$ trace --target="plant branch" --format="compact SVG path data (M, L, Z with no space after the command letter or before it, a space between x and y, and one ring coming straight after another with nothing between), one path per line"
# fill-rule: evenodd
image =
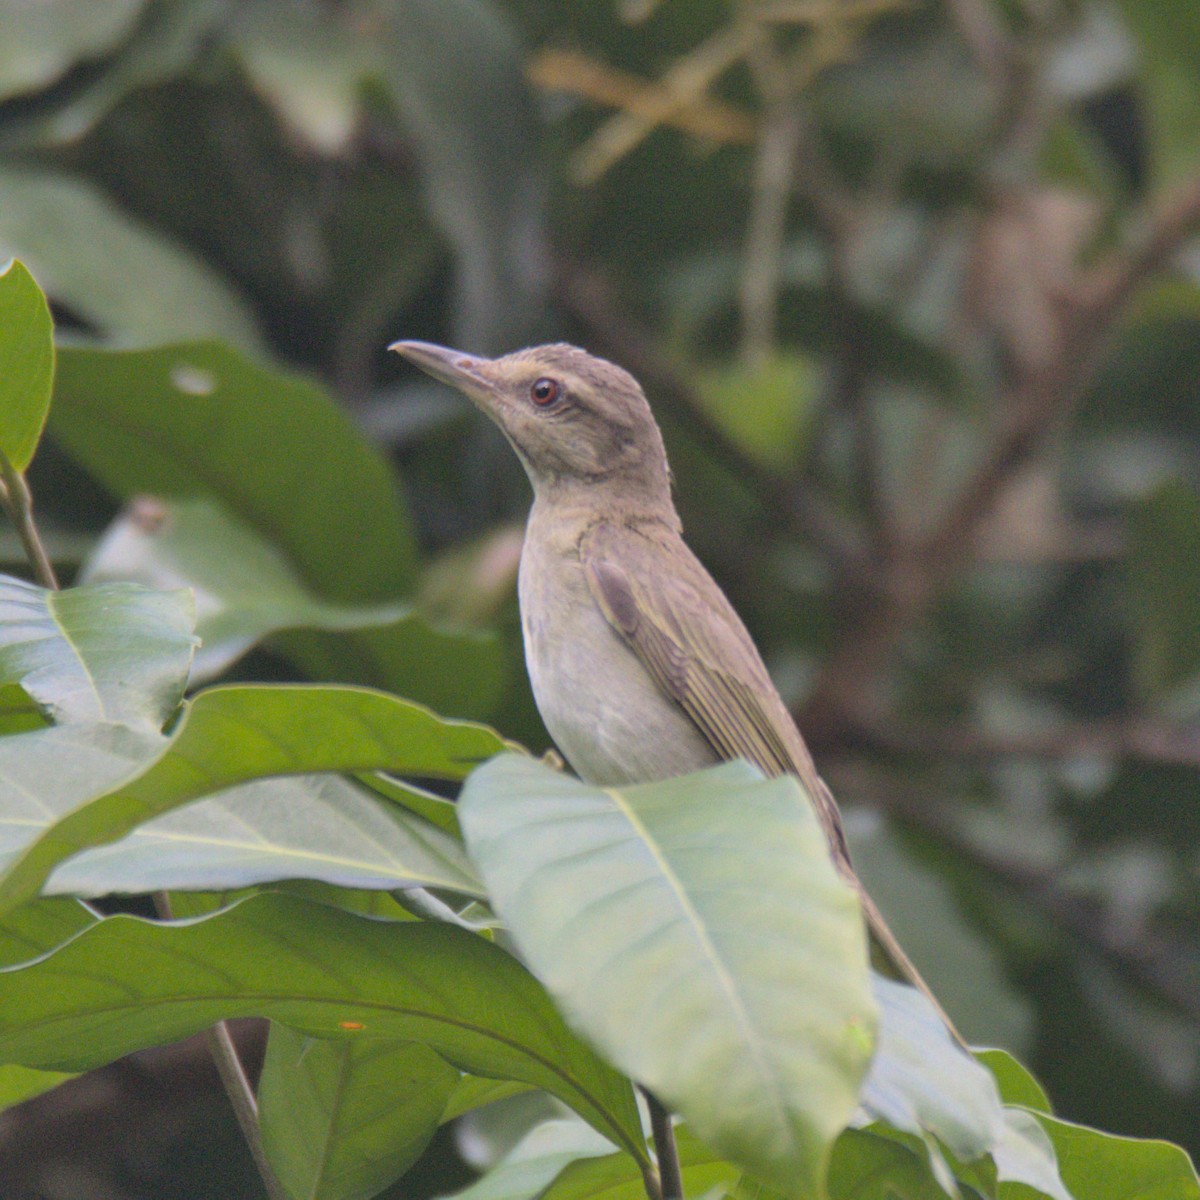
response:
M1126 757L1154 763L1200 768L1200 728L1182 728L1145 718L1066 725L1045 730L1010 733L993 733L968 727L883 724L863 731L863 741L892 751L954 757L989 759L1007 757L1066 759L1083 756Z
M220 1021L205 1031L208 1048L241 1130L270 1200L289 1200L288 1194L277 1178L266 1155L262 1141L258 1115L258 1107L253 1088L242 1064L226 1021ZM162 920L169 920L173 917L168 893L160 890L153 895L154 909Z
M0 500L13 523L38 583L49 590L57 590L59 586L53 566L42 542L34 520L32 496L23 475L15 469L6 456L0 450Z
M948 585L973 557L978 532L1009 482L1047 442L1073 410L1098 365L1113 328L1134 293L1200 226L1200 179L1180 189L1159 210L1142 240L1084 273L1060 299L1062 314L1058 346L1048 361L1028 368L1015 382L1000 410L1007 413L981 466L964 486L942 522L922 544L910 547L896 562L855 628L846 632L839 649L828 659L806 706L805 724L820 737L847 721L860 721L869 705L868 689L907 632L926 614Z
M639 1086L647 1104L658 1165L661 1189L660 1200L683 1200L682 1176L677 1144L669 1111L650 1090Z

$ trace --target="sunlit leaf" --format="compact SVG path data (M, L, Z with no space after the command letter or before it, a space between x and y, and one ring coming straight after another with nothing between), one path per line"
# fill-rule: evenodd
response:
M875 1010L867 985L865 931L854 895L837 876L811 805L793 777L767 781L747 764L731 764L685 778L628 788L592 788L531 759L503 755L472 774L459 801L459 815L467 846L523 955L574 1024L616 1064L676 1109L708 1144L758 1173L793 1188L820 1187L831 1144L852 1113L872 1045Z
M458 778L503 745L497 734L485 727L441 720L426 709L391 696L362 689L280 685L214 688L191 700L153 761L136 779L63 812L48 813L39 827L25 816L13 833L26 841L8 865L0 882L0 907L17 905L38 890L58 863L78 852L120 838L146 821L203 796L264 777L390 769L423 777ZM226 793L209 813L183 815L174 830L150 831L133 844L134 864L118 876L100 876L128 890L144 890L146 867L170 871L170 845L186 860L189 856L188 837L179 838L178 827L191 828L192 849L230 829L221 861L227 873L196 875L197 862L187 863L191 877L156 878L152 886L218 888L254 882L245 859L261 860L269 848L272 823L306 839L310 859L342 873L331 881L356 886L382 885L378 877L366 878L338 854L380 841L377 856L397 867L395 856L409 860L418 873L436 871L436 886L452 886L454 878L473 891L469 871L453 869L458 843L431 825L420 835L416 818L408 822L375 804L326 804L325 819L305 829L282 808L290 789L284 786L241 797L251 818L257 801L267 801L270 810L263 824L240 824L237 794ZM339 781L315 784L318 796L325 785L337 795ZM59 729L24 736L44 739ZM386 875L382 886L404 886ZM123 847L110 853L120 863ZM209 864L197 853L201 872ZM231 858L238 874L228 873Z
M113 724L156 733L181 700L195 645L193 599L187 591L161 592L130 584L110 584L51 591L8 576L0 576L0 683L18 683L58 724Z

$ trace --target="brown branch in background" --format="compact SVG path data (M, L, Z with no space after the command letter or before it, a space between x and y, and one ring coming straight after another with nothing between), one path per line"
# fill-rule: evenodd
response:
M606 121L573 156L574 179L582 183L594 182L645 140L654 130L702 101L713 82L743 58L764 34L761 26L750 22L738 21L723 28L673 64L637 111L622 111Z
M743 256L739 293L742 321L742 348L744 359L752 366L762 366L775 350L776 324L782 280L782 264L787 233L787 221L797 166L798 145L805 130L799 104L790 98L779 103L770 112L756 149L752 180L750 217Z
M536 53L527 65L526 74L531 83L542 89L575 95L601 106L614 108L639 118L675 128L687 134L721 144L751 144L757 139L759 123L755 115L708 95L698 96L682 107L660 85L600 62L580 52L566 50L546 49Z
M1146 717L1063 726L1037 730L998 733L967 726L897 725L893 720L862 731L863 742L896 752L943 758L989 759L1015 757L1061 760L1083 757L1131 758L1153 763L1200 769L1200 728L1176 727Z
M834 729L871 720L872 686L905 634L925 616L946 587L972 558L979 530L1008 483L1057 432L1077 404L1100 361L1116 323L1136 290L1200 228L1200 180L1181 188L1155 215L1146 234L1134 246L1118 251L1082 276L1060 299L1062 316L1058 343L1048 361L1019 377L1001 408L1007 414L984 461L953 502L940 526L924 541L901 554L856 628L847 631L838 650L827 660L805 709L804 724L820 740L830 736Z

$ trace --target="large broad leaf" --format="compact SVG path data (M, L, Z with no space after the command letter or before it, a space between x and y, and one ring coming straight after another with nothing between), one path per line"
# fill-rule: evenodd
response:
M631 1086L569 1032L537 981L507 953L479 937L440 923L379 921L277 894L261 894L207 918L167 926L124 916L105 919L53 953L29 965L0 972L0 1061L59 1070L88 1069L143 1047L187 1036L219 1019L252 1014L278 1020L312 1036L413 1040L429 1046L455 1065L474 1074L515 1079L546 1089L569 1105L602 1134L645 1164L647 1158Z
M406 603L355 605L328 602L306 587L280 550L210 497L176 501L138 500L111 526L83 569L80 577L89 581L124 579L159 588L189 586L197 593L197 630L202 642L192 669L193 683L215 678L255 643L280 631L303 628L335 632L380 629L396 653L389 657L388 683L394 691L418 695L438 708L459 707L468 695L486 705L498 672L496 639L477 633L434 630ZM410 663L409 687L397 676Z
M159 343L189 338L216 337L253 352L260 344L251 312L233 288L188 250L120 211L111 201L85 183L69 176L26 168L6 167L0 171L0 259L13 253L29 264L49 296L106 334L128 343Z
M64 898L39 898L9 914L0 921L0 965L7 966L32 959L56 947L96 922L98 916L77 900Z
M1063 1178L1075 1200L1196 1200L1200 1197L1200 1179L1188 1155L1178 1146L1162 1141L1123 1138L1040 1114L1036 1119L1048 1135L1058 1156Z
M61 443L118 496L213 497L282 553L296 573L322 596L341 601L393 601L414 583L415 548L395 479L383 458L361 437L330 397L313 383L257 365L226 347L205 342L142 351L112 352L78 349L60 350L50 431Z
M0 146L57 143L78 143L84 134L130 93L173 76L192 64L204 40L236 0L141 0L142 10L135 27L105 59L102 71L86 70L73 76L72 86L42 92L37 103L10 113L0 137ZM105 6L88 0L64 0L75 8L99 13ZM48 13L51 6L41 5Z
M113 724L156 733L181 700L195 646L193 597L187 591L159 592L131 584L112 584L51 591L8 576L0 576L0 683L18 683L57 724Z
M59 723L51 726L25 719L5 721L6 735L0 738L0 856L12 856L63 813L136 775L161 752L165 742L158 729L179 703L194 647L191 593L155 593L133 585L112 585L52 592L15 579L0 576L0 682L16 687Z
M45 298L34 279L19 261L13 260L0 268L0 452L18 472L23 472L33 457L46 417L50 401L54 366L53 325Z
M77 933L95 923L98 918L76 899L38 899L0 921L0 964L7 966L34 958L64 942ZM12 1064L0 1065L0 1110L29 1099L73 1077L73 1073L44 1071Z
M35 894L58 863L82 850L118 839L146 821L200 797L262 777L388 769L421 777L460 778L475 764L502 748L501 738L486 727L442 720L426 709L391 696L361 689L294 686L226 687L203 692L190 702L154 760L138 777L112 791L105 787L69 811L49 811L56 797L44 801L46 814L40 827L23 815L13 840L24 834L25 842L0 877L0 909L10 908ZM364 838L363 824L373 812L375 829L365 836L378 838L384 825L402 839L387 848L405 857L405 849L429 849L412 862L418 882L445 886L456 876L473 891L470 874L464 869L447 875L457 851L452 838L430 825L420 837L425 846L413 844L415 821L406 829L398 814L352 805L344 816L350 827L340 838L328 826L341 815L335 804L327 804L324 821L309 829L292 822L294 846L296 832L307 839L313 857L341 867L358 885L395 886L388 878L364 881L345 863L338 863L336 851ZM262 852L262 832L240 827L236 796L226 794L221 801L236 857ZM191 876L186 884L202 887L234 886L252 881L243 869L238 876ZM61 730L48 730L0 741L0 756L12 742L47 737ZM154 887L186 887L182 879L157 878ZM200 819L200 839L214 833L211 816ZM126 867L124 888L137 891L138 877ZM154 856L161 860L172 835L166 831ZM275 794L277 821L280 798L286 799L287 789ZM254 812L253 796L245 798L249 812Z
M34 4L23 3L0 5L0 99L46 86L79 62L102 55L129 31L147 0L107 0L99 4L91 0L39 0Z
M258 1085L259 1115L264 1148L277 1177L291 1195L319 1200L369 1200L398 1178L420 1155L437 1129L447 1100L458 1084L460 1073L426 1045L389 1040L337 1041L310 1038L277 1022L271 1026L265 1061Z
M993 1076L954 1040L928 999L911 987L874 975L873 986L880 1006L879 1045L862 1090L862 1121L878 1121L925 1146L932 1175L948 1187L954 1175L942 1152L944 1147L959 1164L977 1164L975 1172L991 1173L1000 1180L1032 1187L1053 1200L1071 1200L1058 1174L1053 1147L1024 1111L1004 1106Z
M767 780L746 764L736 763L684 778L623 789L595 789L529 759L502 755L469 777L458 810L468 848L522 953L576 1027L622 1069L662 1097L715 1149L791 1191L819 1190L833 1141L852 1115L872 1047L876 1007L869 990L864 927L853 893L837 876L811 805L794 778Z
M45 894L91 896L164 890L231 890L283 880L314 880L348 889L438 889L480 899L484 891L459 841L417 817L381 802L355 782L340 776L323 774L267 779L229 789L142 824L116 842L83 851L57 865L41 888Z

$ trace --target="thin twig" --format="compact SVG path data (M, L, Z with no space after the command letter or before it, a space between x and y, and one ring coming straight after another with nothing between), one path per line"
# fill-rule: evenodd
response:
M574 155L573 172L577 180L584 183L593 182L640 144L658 126L701 99L714 81L742 59L764 34L763 28L752 22L736 21L717 32L674 64L663 77L655 97L639 112L621 112L606 121Z
M789 204L796 172L798 145L804 128L798 102L792 97L775 105L770 112L756 151L753 174L750 217L743 257L740 290L743 356L751 366L760 366L769 358L774 348Z
M661 1200L683 1200L682 1176L677 1144L669 1111L648 1088L639 1087L647 1103L658 1166L661 1190Z
M862 732L866 741L892 751L974 759L1017 757L1061 760L1089 756L1134 758L1146 762L1200 768L1200 728L1175 727L1151 719L1129 719L1085 724L1068 724L1044 730L1004 733L984 731L972 727L882 724Z
M226 1021L219 1021L205 1032L208 1047L217 1071L235 1114L237 1121L270 1200L289 1200L288 1194L276 1176L266 1155L261 1136L257 1101L250 1081L245 1071ZM165 921L173 918L168 892L160 891L153 894L153 903L158 916Z
M34 520L32 496L22 474L16 470L6 456L0 450L0 478L3 482L0 492L0 500L13 523L36 579L44 588L58 591L59 585L53 566L42 542Z

